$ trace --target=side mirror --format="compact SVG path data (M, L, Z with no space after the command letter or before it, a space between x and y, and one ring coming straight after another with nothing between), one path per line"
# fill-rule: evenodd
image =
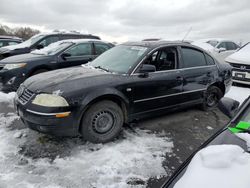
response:
M226 48L219 48L218 51L220 53L226 51Z
M36 47L36 49L41 49L45 47L41 44L38 44Z
M71 56L71 54L67 53L63 53L62 55L61 53L61 58L64 60L66 60L66 58Z
M230 118L233 118L236 114L238 110L240 103L237 101L230 98L224 97L220 100L220 101L218 105L218 107L220 110L221 111Z
M156 67L154 65L144 64L143 64L140 69L139 73L141 73L140 76L141 77L147 77L149 72L155 72L156 71Z
M156 67L153 65L145 64L144 63L140 69L140 73L144 73L155 72L156 71Z

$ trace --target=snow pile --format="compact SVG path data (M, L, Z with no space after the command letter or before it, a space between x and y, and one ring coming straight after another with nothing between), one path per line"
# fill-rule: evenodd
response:
M246 64L250 65L250 43L249 43L246 45L238 51L234 53L228 57L227 57L226 61L234 63Z
M228 97L238 101L241 103L245 101L244 100L250 95L250 88L237 87L233 86L232 86L228 93L224 96L227 97Z
M213 145L199 151L194 157L190 163L185 173L181 179L175 184L174 188L237 188L250 188L250 154L245 152L242 148L236 145Z
M13 92L6 94L2 92L0 92L0 103L7 103L12 104L13 102L13 100L15 96L15 92Z
M164 154L172 152L173 144L169 139L163 136L154 134L146 131L137 129L137 133L129 131L124 131L124 138L107 144L99 144L83 143L79 141L79 143L74 143L71 138L66 141L72 142L69 149L71 153L65 157L58 157L54 160L43 158L34 159L21 155L19 151L25 146L31 150L34 145L38 146L41 135L26 128L18 130L16 123L12 124L18 117L14 114L9 114L6 116L0 113L0 187L19 187L26 188L33 187L54 188L75 187L73 188L104 187L129 187L132 185L127 183L138 179L143 183L139 185L133 185L133 187L146 187L147 180L151 177L160 177L166 174L166 170L161 166L164 159ZM27 135L20 137L14 136L21 133ZM43 147L48 147L51 142L46 142ZM67 144L62 140L62 144Z

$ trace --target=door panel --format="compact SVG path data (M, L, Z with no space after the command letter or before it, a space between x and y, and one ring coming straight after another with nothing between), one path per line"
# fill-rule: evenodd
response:
M183 100L187 102L188 101L202 99L204 91L207 89L207 86L214 82L217 72L217 67L214 65L210 66L208 66L186 69L182 69L181 71L184 79L183 82Z
M91 43L80 43L82 44L77 44L69 49L62 53L66 53L71 55L69 57L65 57L65 59L63 59L60 55L59 59L60 65L59 63L60 68L64 68L73 66L77 66L83 64L85 64L94 59L95 57L93 54L93 44Z
M181 48L182 56L182 65L183 69L181 69L181 73L182 73L184 79L183 82L183 100L186 102L194 100L202 100L204 92L210 84L214 82L216 74L218 74L216 65L208 65L207 61L203 52L199 50L192 48L187 47L183 47Z
M133 76L134 81L131 87L133 92L133 101L134 99L133 108L133 114L137 113L149 111L167 107L173 105L180 103L182 88L182 79L181 73L177 70L173 70L171 71L167 71L150 73L148 77L144 78L137 75Z

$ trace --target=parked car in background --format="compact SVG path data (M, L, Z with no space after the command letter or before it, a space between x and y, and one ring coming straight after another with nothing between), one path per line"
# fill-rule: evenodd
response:
M89 39L71 39L56 42L40 50L35 50L30 53L26 54L18 55L6 58L0 61L0 82L3 91L14 91L18 88L21 83L29 77L40 73L57 69L70 67L79 65L84 64L95 59L99 55L114 46L113 44L99 40Z
M203 39L192 42L192 44L200 47L212 54L220 61L224 62L225 58L227 57L236 51L240 46L233 41L231 40L215 38L213 39Z
M42 33L38 34L23 42L19 44L8 46L0 48L0 60L10 56L28 53L36 49L40 49L47 46L52 43L62 40L69 39L86 39L84 38L91 39L101 39L97 36L86 34L82 34L74 32L52 32L50 33Z
M214 187L223 188L236 188L234 187L246 188L250 187L249 175L250 163L250 149L249 145L250 141L250 95L241 106L238 110L237 108L238 102L228 99L223 100L221 105L222 111L232 119L226 127L220 130L207 141L179 167L175 173L171 177L161 188L201 188L199 187L208 188ZM236 174L240 174L240 178L234 178ZM237 113L234 117L235 111Z
M230 63L230 64L233 68L232 77L233 75L233 82L238 83L250 85L250 43L248 43L241 48L235 53L226 58L226 62Z
M0 48L6 46L15 45L23 42L24 41L20 38L12 36L6 36L0 35Z
M206 52L200 48L185 43L181 43L158 41L150 42L129 42L114 47L107 51L85 66L54 71L49 72L36 75L28 79L19 87L15 101L15 105L19 115L25 124L32 129L45 133L63 136L73 136L81 134L83 138L92 142L107 142L117 137L122 128L123 124L131 122L132 120L160 114L173 109L191 105L201 105L205 108L211 108L215 107L220 99L229 89L231 85L231 66L228 64L221 64Z

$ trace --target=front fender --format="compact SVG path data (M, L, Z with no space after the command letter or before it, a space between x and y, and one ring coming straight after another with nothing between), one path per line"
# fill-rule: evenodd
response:
M103 99L103 100L107 99L112 100L112 99L117 101L118 100L124 104L126 109L126 113L128 113L129 105L129 99L120 91L114 88L99 88L101 89L96 89L93 91L86 94L79 103L79 116L82 117L85 112L88 108L90 106L96 102ZM80 124L81 118L80 120L79 118L79 126Z

